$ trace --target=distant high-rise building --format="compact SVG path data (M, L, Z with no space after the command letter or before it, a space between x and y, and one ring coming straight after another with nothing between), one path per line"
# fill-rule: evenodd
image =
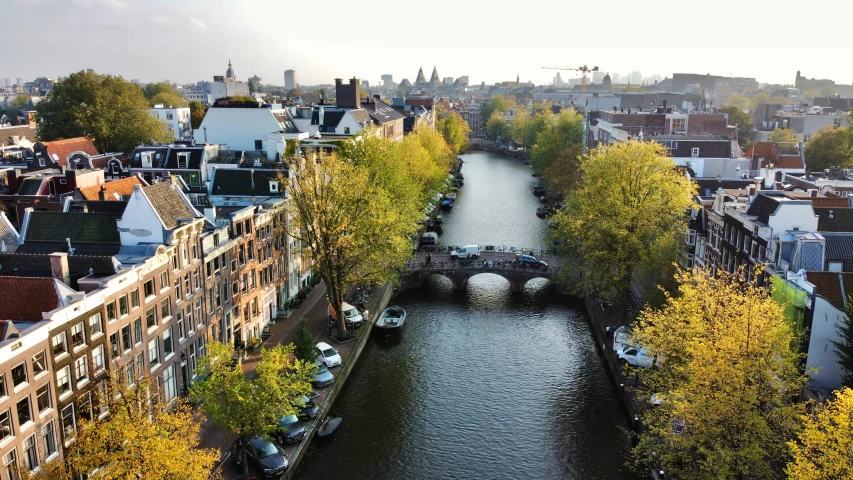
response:
M17 77L16 80L16 85L21 86L25 85L24 84L23 79L21 77Z
M443 79L443 83L446 85L451 85L454 83L455 79L452 77L446 77Z
M295 69L291 69L284 72L285 88L286 90L290 90L298 87L297 77Z
M393 76L390 74L383 74L381 77L382 82L382 86L387 89L393 88L394 87Z
M596 71L592 72L592 84L601 84L603 81L605 74L605 72L601 71Z
M631 74L630 79L630 83L633 85L640 85L642 82L643 78L641 72L637 71L633 71Z
M562 79L560 71L559 73L558 71L554 78L553 82L554 86L562 86L566 83Z
M368 80L361 80L361 88L365 89L369 89L370 85Z
M617 73L613 73L615 74L611 74L611 78L612 84L619 84L621 79L620 75Z
M10 78L5 78L4 81L4 85L7 89L8 88L12 86Z

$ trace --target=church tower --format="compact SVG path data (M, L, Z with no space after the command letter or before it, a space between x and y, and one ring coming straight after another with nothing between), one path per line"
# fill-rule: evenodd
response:
M436 88L441 85L441 80L439 79L436 67L434 66L429 83L432 87Z
M236 76L232 67L232 65L230 60L229 58L228 67L225 76L226 81L236 81Z
M415 87L421 87L425 86L426 82L426 79L421 66L417 75L415 82Z

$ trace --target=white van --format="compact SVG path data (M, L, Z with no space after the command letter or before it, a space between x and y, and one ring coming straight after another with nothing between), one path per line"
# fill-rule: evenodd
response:
M477 259L479 256L479 245L467 245L451 252L451 260L464 259Z
M342 308L348 325L354 327L358 327L362 325L363 321L363 316L357 308L346 302L343 302ZM337 321L337 316L334 307L327 305L327 316Z

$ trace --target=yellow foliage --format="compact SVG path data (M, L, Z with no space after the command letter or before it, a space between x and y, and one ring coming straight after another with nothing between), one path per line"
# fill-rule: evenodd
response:
M793 459L785 469L788 479L797 480L828 479L853 479L853 390L846 387L835 393L835 398L823 405L818 407L814 413L802 416L804 427L797 437L797 441L789 441L788 445L793 454Z

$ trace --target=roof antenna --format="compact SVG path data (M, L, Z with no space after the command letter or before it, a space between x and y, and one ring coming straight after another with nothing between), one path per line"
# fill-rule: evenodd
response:
M70 238L66 238L66 240L68 247L68 252L69 256L73 256L74 254L75 248L72 248Z

